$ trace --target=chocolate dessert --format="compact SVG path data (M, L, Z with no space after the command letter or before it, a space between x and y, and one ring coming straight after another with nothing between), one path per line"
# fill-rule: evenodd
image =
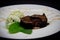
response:
M34 27L38 28L37 27L41 28L45 27L49 24L47 18L45 14L43 12L43 15L38 15L26 16L22 18L21 19L20 25L24 28L27 29L34 29Z

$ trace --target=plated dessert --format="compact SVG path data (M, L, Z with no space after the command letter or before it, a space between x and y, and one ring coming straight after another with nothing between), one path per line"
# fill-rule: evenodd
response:
M15 39L28 39L39 38L51 35L58 32L59 30L60 32L60 11L50 7L41 5L29 4L21 4L19 5L14 5L3 7L0 8L0 37L8 38Z
M45 14L43 13L42 15L34 14L30 16L24 16L24 14L19 11L14 11L8 16L10 17L8 17L6 22L7 22L8 29L10 33L11 33L24 32L24 33L31 34L32 33L32 29L37 29L45 27L49 24L48 21L48 20Z

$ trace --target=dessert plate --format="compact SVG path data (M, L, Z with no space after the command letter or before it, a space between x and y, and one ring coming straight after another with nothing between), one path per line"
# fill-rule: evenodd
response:
M22 4L18 5L14 5L2 7L0 9L0 37L8 38L15 39L31 39L44 37L54 34L60 31L60 11L56 9L46 6L41 5L29 4ZM25 34L20 32L15 34L10 34L8 31L8 29L6 29L6 19L9 15L11 12L12 11L14 10L18 10L24 13L24 15L28 15L37 14L43 15L41 14L45 13L48 19L48 21L49 25L43 28L38 29L34 30L33 30L32 34Z

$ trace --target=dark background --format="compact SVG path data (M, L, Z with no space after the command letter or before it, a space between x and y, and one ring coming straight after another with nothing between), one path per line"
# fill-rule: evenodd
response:
M0 8L6 6L18 4L33 4L44 5L52 7L56 9L60 10L60 1L58 0L0 0ZM56 33L52 35L45 37L41 38L37 38L36 40L37 40L40 39L38 40L44 39L53 40L51 39L56 40L60 40L60 32ZM0 36L0 39L5 40L10 40L12 39L1 38ZM34 39L34 40L35 40L35 39Z

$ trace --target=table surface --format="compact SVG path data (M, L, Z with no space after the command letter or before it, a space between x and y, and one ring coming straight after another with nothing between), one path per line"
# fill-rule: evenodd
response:
M60 6L59 4L60 2L57 0L58 1L54 0L44 0L46 1L42 0L19 0L21 1L17 0L13 1L14 0L7 0L9 1L4 0L0 0L0 8L5 6L18 4L36 4L49 6L54 8L60 10L60 7L59 9ZM43 38L37 38L37 40L40 39L38 40L43 39L57 39L55 40L59 39L58 40L60 39L60 32L57 33ZM3 38L0 37L0 39L6 40L4 39L8 40L9 39ZM10 38L9 40L11 40ZM14 40L15 40L15 39L14 38ZM34 40L35 40L35 39L34 38Z

